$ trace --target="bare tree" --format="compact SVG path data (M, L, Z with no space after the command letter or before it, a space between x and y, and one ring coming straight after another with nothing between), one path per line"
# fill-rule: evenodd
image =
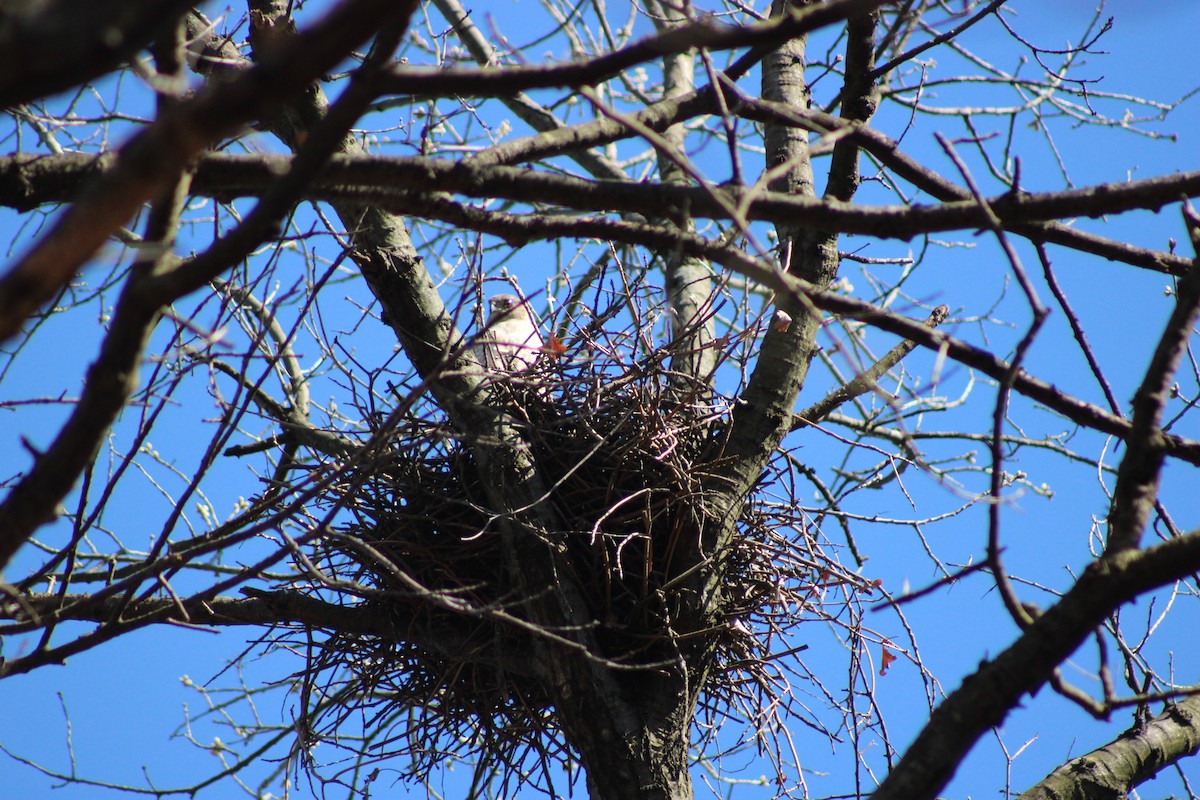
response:
M978 742L1022 704L1067 698L1081 719L1133 712L1131 729L1034 785L998 787L1033 797L1119 797L1200 748L1194 653L1161 643L1163 622L1195 613L1200 527L1187 487L1200 460L1200 367L1190 346L1200 308L1200 270L1174 246L1111 234L1106 221L1157 210L1199 244L1198 172L1076 186L1070 172L1072 136L1150 137L1177 103L1107 91L1087 64L1111 28L1101 8L1057 50L1036 44L1004 1L775 0L770 4L541 4L498 13L453 1L302 4L252 0L241 10L166 7L74 25L35 4L0 22L4 53L32 42L31 79L2 79L10 154L0 159L0 195L14 256L0 277L1 405L11 430L0 519L2 677L32 672L151 625L247 626L277 679L197 686L235 735L222 741L223 768L199 784L126 788L165 796L234 781L254 796L290 791L299 778L323 795L368 796L383 774L434 786L440 768L470 764L469 796L586 792L594 798L691 798L699 788L725 797L741 779L730 764L751 751L774 772L759 783L780 796L936 798ZM1096 291L1065 288L1054 262L1083 260L1131 305L1142 273L1169 296L1128 334L1138 357L1112 356L1088 342ZM922 654L921 643L947 634L909 620L910 609L951 609L968 589L991 614L973 673L947 684ZM1029 508L1069 474L1093 475L1091 493L1051 530ZM848 754L835 781L810 787L804 735ZM916 688L897 723L882 686L891 679ZM289 694L287 718L269 719L255 705L269 692ZM99 317L98 354L76 346ZM1037 158L1059 169L1022 177L1022 164ZM50 393L23 378L34 370L58 382ZM920 586L893 581L920 563Z

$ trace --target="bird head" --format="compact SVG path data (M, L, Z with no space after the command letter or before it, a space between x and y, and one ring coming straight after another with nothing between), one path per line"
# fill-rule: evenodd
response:
M490 312L488 323L493 324L509 317L514 317L523 307L521 300L517 296L510 294L500 294L490 298L489 303Z

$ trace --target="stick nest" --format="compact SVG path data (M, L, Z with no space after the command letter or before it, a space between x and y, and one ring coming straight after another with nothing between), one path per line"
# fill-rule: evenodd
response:
M386 445L342 475L323 501L338 512L336 533L318 545L313 559L324 577L311 591L347 604L371 603L395 617L397 629L394 639L334 633L310 659L306 685L323 709L313 732L328 741L342 737L351 721L372 744L350 746L356 762L404 754L406 773L418 777L446 756L474 756L517 784L545 773L548 762L571 763L547 694L541 684L512 667L534 651L532 634L511 621L523 618L521 599L506 570L505 519L489 510L488 492L472 446L447 428L431 407L415 407L388 431L376 415L371 438ZM507 376L494 392L495 412L508 415L530 449L561 530L535 533L556 550L586 599L602 657L625 669L677 658L690 647L673 633L681 558L696 542L703 465L719 448L728 405L705 389L688 392L670 378L663 353L635 363L606 357L547 364L521 375ZM792 497L774 501L758 495L742 507L738 540L725 558L725 600L707 634L717 665L704 673L697 730L721 716L736 716L756 727L789 703L776 697L788 687L768 654L786 632L813 599L814 585L838 568L821 558ZM444 630L447 647L422 644Z

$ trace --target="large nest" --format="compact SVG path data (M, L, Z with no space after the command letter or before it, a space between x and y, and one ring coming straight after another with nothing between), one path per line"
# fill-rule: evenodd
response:
M587 599L602 657L627 665L651 663L679 650L671 627L679 553L696 539L701 464L719 445L727 406L706 389L691 391L668 373L666 353L657 353L634 363L605 355L554 363L506 380L495 392L496 408L518 427L548 488L546 497L563 529L540 534L553 540ZM390 610L397 620L419 620L427 631L449 617L461 631L465 619L472 632L461 648L480 654L521 647L521 639L495 612L520 615L519 598L505 577L500 517L492 511L472 444L451 433L439 418L416 410L389 430L372 430L373 439L387 444L358 468L344 473L325 501L344 510L337 533L318 548L317 560L326 579L318 589L328 599L332 580L371 591L344 593L344 603L372 602ZM308 687L320 682L325 712L316 734L341 734L352 717L375 745L371 758L406 753L406 771L417 776L448 754L485 753L491 766L520 781L530 774L531 761L569 761L545 690L535 681L497 666L503 659L449 657L406 638L402 629L394 640L339 634L328 640L310 665ZM785 683L769 665L770 632L782 632L803 606L812 603L813 584L832 567L821 562L795 504L760 501L745 504L739 541L728 556L725 604L715 643L717 668L705 672L701 718L733 713L754 723Z

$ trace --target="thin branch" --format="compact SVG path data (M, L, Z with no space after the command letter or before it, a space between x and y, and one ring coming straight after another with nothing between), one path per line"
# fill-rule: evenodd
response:
M480 64L491 69L479 70L475 72L491 75L499 74L496 53L491 44L473 23L468 13L458 0L432 0L438 9L454 27L459 38ZM555 115L520 90L502 92L500 96L505 105L537 132L546 132L567 127ZM624 171L607 157L591 148L581 148L572 151L569 156L595 177L612 180L623 180L627 177ZM471 96L478 96L475 87L465 89L462 93ZM440 70L443 75L457 70ZM506 75L511 67L505 67L502 72Z
M896 345L870 367L857 375L851 380L805 410L796 414L792 426L794 430L821 422L831 413L845 403L868 392L876 390L878 380L898 363L918 345L914 341L906 340ZM945 320L949 313L949 306L939 305L923 323L932 329Z

